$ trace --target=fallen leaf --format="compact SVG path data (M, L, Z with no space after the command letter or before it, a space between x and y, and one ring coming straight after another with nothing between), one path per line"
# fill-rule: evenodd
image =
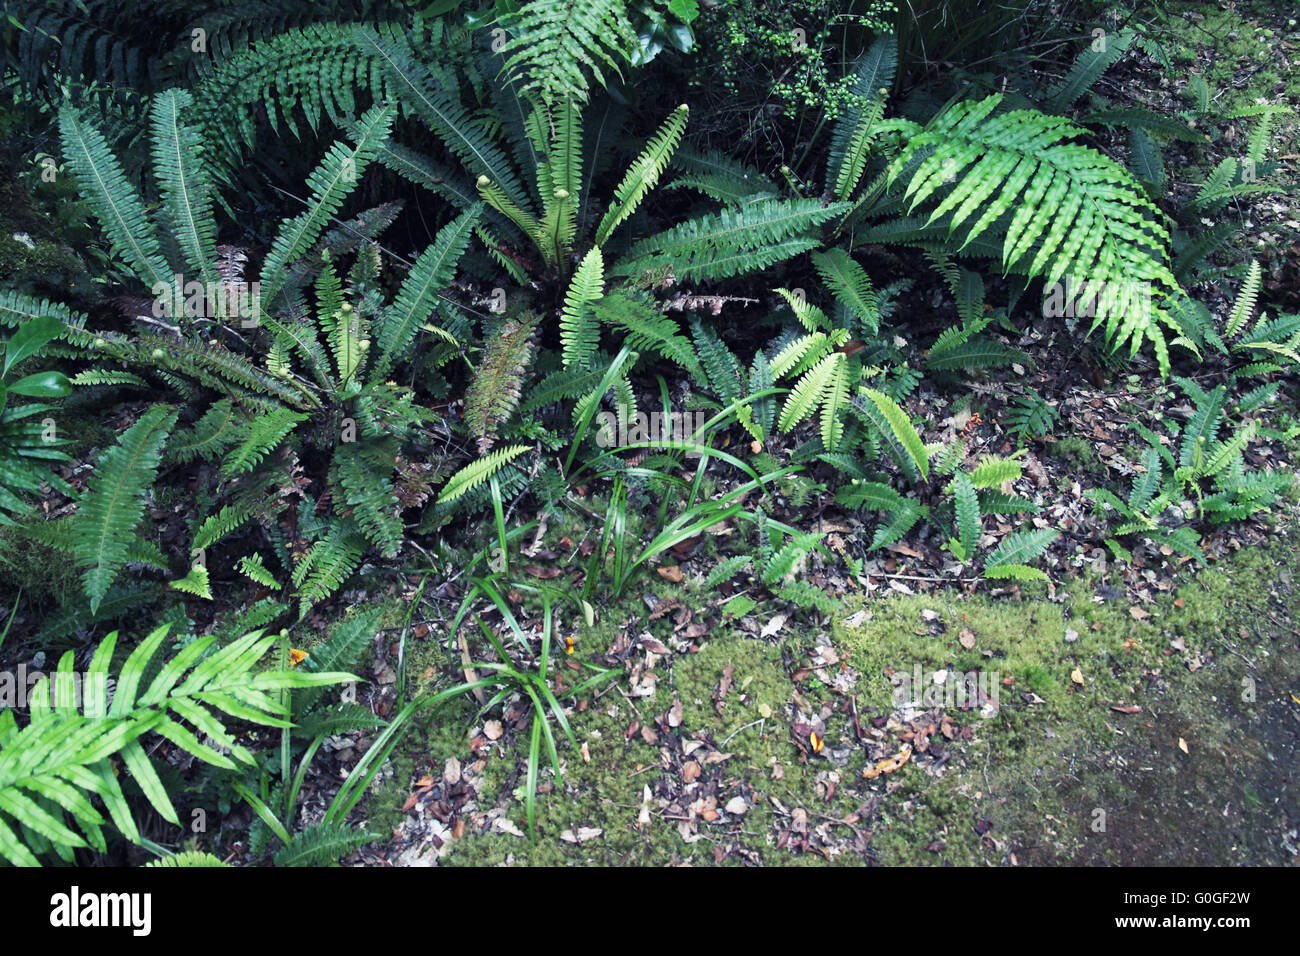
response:
M1084 678L1080 668L1075 668L1071 673L1071 680L1076 684L1082 686L1084 683Z
M1111 704L1110 709L1118 713L1129 715L1138 714L1142 712L1142 707L1135 705L1121 705Z
M484 723L483 733L488 740L494 741L500 739L503 734L503 727L500 721L496 720L490 720Z
M454 756L448 758L445 765L443 775L444 782L449 786L454 785L460 781L461 777L461 766L458 760Z
M732 815L740 815L745 813L748 809L748 805L743 797L737 796L728 801L724 808L725 812Z
M567 842L581 844L601 835L603 831L601 828L585 827L579 827L563 831L560 835L561 839Z
M1178 746L1181 751L1185 754L1191 755L1190 754L1189 748L1184 738L1180 737L1178 741Z
M1150 613L1142 608L1134 606L1129 608L1130 615L1136 620L1145 620L1151 617Z
M697 761L687 761L682 768L682 776L685 783L689 783L693 782L701 776L702 769Z
M787 615L783 614L777 614L764 625L760 633L760 637L765 638L772 637L780 631L786 622Z
M959 641L962 647L968 650L972 649L975 644L975 635L970 629L962 629L959 636Z
M680 568L674 565L672 565L658 568L657 573L666 580L672 583L682 583L684 576Z

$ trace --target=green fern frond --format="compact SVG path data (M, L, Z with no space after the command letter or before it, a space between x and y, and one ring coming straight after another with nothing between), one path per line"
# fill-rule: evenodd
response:
M215 868L228 867L229 865L210 853L202 851L184 851L166 856L149 862L145 864L146 868Z
M145 491L153 479L161 462L161 450L175 423L178 413L170 406L154 405L134 424L123 433L116 444L100 455L84 496L79 502L74 522L74 553L84 572L85 589L93 612L98 608L112 582L127 559L127 547L145 511Z
M929 462L924 445L910 419L898 404L890 397L876 390L868 389L866 395L885 423L892 438L905 451L908 458L922 479L928 478Z
M849 256L848 252L840 246L812 254L813 265L834 296L847 307L866 331L874 332L878 329L880 316L877 296L868 275L863 267Z
M176 579L169 582L169 587L208 600L214 600L210 587L209 573L206 567L196 564L190 568L189 572L182 578Z
M1068 75L1050 93L1045 103L1047 111L1059 113L1067 110L1077 102L1107 69L1120 59L1133 41L1134 35L1126 31L1112 34L1104 34L1090 41L1089 46L1080 53Z
M140 739L146 733L157 733L194 758L230 770L253 765L253 758L226 728L220 714L269 727L289 727L280 697L281 690L357 680L353 675L338 673L297 673L254 669L276 639L255 631L217 650L215 636L200 637L188 644L145 681L169 628L164 625L147 636L121 665L109 705L108 682L118 635L115 631L99 644L77 690L72 651L62 656L55 674L39 682L30 696L30 723L20 730L11 711L0 713L0 856L17 865L40 865L37 857L11 826L53 848L89 847L106 852L102 829L108 822L129 841L143 842L110 759L116 757L155 810L175 826L179 817ZM108 813L108 821L91 801L96 798ZM66 824L75 822L80 834Z
M564 367L569 368L589 366L599 344L600 326L592 310L592 303L604 294L604 261L598 246L593 246L580 262L566 292L561 314L560 325Z
M980 508L974 485L967 475L958 473L954 479L952 485L959 543L962 551L959 560L968 561L975 552L980 534Z
M985 576L997 576L998 569L1008 566L1023 565L1041 555L1052 542L1059 536L1060 532L1052 529L1038 529L1030 531L1015 533L1004 538L996 549L988 555L985 561ZM1012 572L1010 576L1016 576L1017 572Z
M508 320L487 342L483 358L466 393L465 402L465 418L471 434L475 436L480 454L489 450L496 441L498 429L513 413L521 398L524 378L532 361L533 349L532 339L537 322L537 316L528 315L521 321Z
M755 168L746 165L721 152L714 150L703 151L684 146L678 149L669 164L680 173L666 189L689 188L727 205L737 205L760 199L775 199L779 193L778 187Z
M276 852L274 862L277 867L309 866L316 867L334 863L341 857L366 844L379 839L379 835L356 829L345 823L319 823L293 834L289 843Z
M167 90L155 98L151 112L154 168L160 187L164 209L188 265L205 284L215 284L219 278L216 268L216 225L213 213L213 191L202 157L202 141L199 134L183 122L181 115L192 103L191 95L179 89Z
M624 331L626 345L637 350L650 350L674 362L686 370L701 385L707 384L706 376L696 356L691 342L681 332L677 321L656 311L651 305L621 293L611 293L595 301L591 306L599 320Z
M685 103L672 112L628 169L615 191L613 200L598 226L593 239L596 246L604 245L613 232L636 208L661 177L685 130L689 109Z
M1254 313L1261 285L1262 273L1258 260L1252 260L1247 276L1237 293L1230 316L1223 333L1225 338L1235 337Z
M722 279L761 270L820 245L820 241L807 234L815 227L844 212L848 204L836 203L825 205L815 199L768 200L686 221L666 231L635 243L612 273L625 276L669 266L678 280Z
M630 60L637 45L637 35L629 20L624 0L589 0L579 3L568 0L535 0L504 14L499 22L512 36L501 51L505 59L505 70L520 82L522 92L539 94L545 102L556 102L569 98L584 103L588 96L588 70L600 86L606 84L601 71L602 66L621 76L621 66Z
M862 57L856 69L851 91L851 106L837 123L833 134L826 176L826 191L841 201L848 199L861 179L885 104L885 91L892 87L897 64L897 40L891 33L877 37Z
M64 153L82 195L96 215L109 239L141 281L151 289L171 290L174 285L174 273L162 254L155 229L136 190L129 182L103 135L97 130L81 122L74 108L65 105L60 111L58 119Z
M996 488L1006 482L1019 480L1022 475L1022 464L1014 458L1004 458L990 455L983 457L970 476L971 484L978 489Z
M497 450L464 467L449 479L438 499L439 504L450 503L489 479L506 465L530 449L526 445L515 445Z
M251 471L301 423L308 420L310 416L288 409L280 408L254 418L249 421L239 444L228 453L221 466L221 474L228 479Z
M281 586L265 565L264 560L258 552L241 557L237 563L240 572L256 583L272 589L278 590Z
M921 150L932 150L910 174L906 195L913 209L942 187L951 186L930 217L930 223L950 212L949 233L964 227L966 246L1019 204L1005 232L1002 257L1006 268L1028 259L1028 273L1053 283L1065 275L1093 277L1103 293L1092 328L1104 325L1107 339L1116 347L1128 341L1134 353L1145 338L1153 343L1163 374L1168 374L1167 344L1157 322L1179 331L1175 320L1159 304L1162 297L1177 293L1178 285L1166 263L1168 234L1158 211L1126 169L1098 152L1061 141L1084 133L1064 119L1022 109L991 116L1003 97L998 93L976 103L961 102L940 114L923 132L911 138L891 169L891 181L903 173ZM966 224L979 210L983 210L972 226Z

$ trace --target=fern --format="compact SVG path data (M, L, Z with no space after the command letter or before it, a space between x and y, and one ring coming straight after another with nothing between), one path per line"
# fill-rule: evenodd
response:
M366 844L379 839L379 835L362 830L357 830L345 823L319 823L293 834L289 842L275 853L274 862L277 867L308 866L323 866Z
M182 123L181 112L192 104L192 97L182 90L168 90L155 99L152 109L153 150L154 168L160 184L164 208L188 265L209 287L218 281L215 225L212 187L202 160L202 143L198 132Z
M1100 37L1092 41L1086 49L1080 53L1068 75L1049 94L1045 106L1050 112L1062 112L1073 106L1107 69L1121 58L1133 41L1134 35L1126 31Z
M438 499L439 504L450 503L486 481L509 463L528 450L528 446L516 445L497 450L464 467L449 479Z
M530 364L533 351L532 338L538 318L530 315L518 322L511 320L504 323L498 332L489 338L483 359L466 393L466 421L477 442L479 454L487 452L496 441L498 427L506 421L515 410L521 397L523 380Z
M404 357L417 331L429 317L440 293L451 285L457 264L467 247L470 233L480 219L480 208L475 206L440 230L432 243L421 255L404 280L392 304L384 309L377 326L378 358L371 376L372 381L382 380L393 365Z
M645 196L655 185L664 172L673 151L681 139L687 122L688 108L684 103L673 111L629 168L616 190L609 207L596 229L594 241L597 246L603 245L614 231L636 208Z
M929 219L930 223L950 212L949 232L964 226L966 247L1019 203L1005 233L1002 255L1004 267L1020 267L1053 283L1065 275L1093 277L1103 291L1093 328L1105 323L1105 334L1115 347L1129 341L1133 354L1147 338L1153 343L1163 374L1168 374L1167 344L1157 322L1179 331L1176 321L1153 301L1180 293L1166 262L1167 231L1160 221L1159 213L1123 167L1089 148L1061 142L1084 132L1066 120L1023 110L991 116L1003 97L997 94L975 103L961 102L937 116L926 129L911 136L889 173L891 183L924 151L931 151L911 172L905 195L912 210L952 179L957 180ZM967 221L982 209L971 226Z
M148 733L159 734L185 753L214 766L231 770L254 764L252 756L225 727L219 713L270 727L288 727L280 690L357 680L352 674L253 670L276 639L253 632L215 651L215 636L197 638L164 664L146 684L146 676L169 630L166 625L153 631L135 648L117 674L110 706L106 687L118 635L114 631L99 645L81 682L80 701L75 693L73 652L63 655L54 676L38 683L30 699L31 723L20 730L11 711L0 713L0 855L16 865L40 865L29 845L40 842L70 861L70 849L88 846L102 853L107 849L101 828L108 822L91 801L98 797L114 826L126 839L143 843L110 760L116 755L155 810L172 825L180 825L177 813L139 738ZM81 832L77 833L64 823L65 813ZM21 840L11 822L28 838Z
M809 230L844 212L848 205L841 203L824 204L815 199L767 200L683 222L666 231L634 243L628 254L610 273L630 277L668 265L678 280L721 279L763 269L816 247L819 241L807 235Z
M582 259L565 294L560 323L563 363L566 368L588 366L594 357L599 343L599 326L591 307L593 302L601 297L604 291L604 263L599 247L595 245Z
M103 452L96 461L95 474L87 484L87 491L80 501L73 522L73 553L84 570L84 584L92 612L97 611L110 586L128 557L128 544L145 511L145 492L161 463L161 450L175 424L177 413L171 406L155 405L121 435L116 445Z
M59 114L59 124L65 156L83 196L103 226L115 250L119 251L139 279L150 288L173 289L174 272L162 254L155 228L148 218L142 200L127 180L120 164L100 131L82 123L73 107L64 105Z
M568 0L535 0L502 16L500 23L512 36L501 51L505 59L505 69L521 82L522 91L536 93L549 103L569 98L584 102L588 95L588 71L604 86L601 65L621 76L621 65L629 61L637 44L637 35L630 23L623 0L589 0L579 3Z
M848 199L859 183L883 112L886 92L892 86L897 64L897 39L889 34L877 37L862 57L856 71L851 89L854 103L835 127L827 166L826 189L835 199L843 201Z
M1012 577L1020 579L1046 579L1045 573L1026 567L1027 563L1041 555L1061 533L1051 529L1039 529L1031 531L1015 533L1005 537L996 549L985 558L985 577Z
M900 447L921 479L928 479L929 461L923 444L908 416L894 400L879 391L868 389L866 395L879 415L879 422L884 426L881 431L886 432L896 446Z
M957 522L957 537L954 542L949 543L957 545L951 549L959 561L968 562L975 553L980 533L980 510L975 488L970 478L964 474L958 474L952 482L951 489L954 496L954 503Z
M324 160L314 169L307 182L312 192L305 212L281 224L261 270L261 297L269 303L284 284L284 271L289 264L304 255L320 235L324 227L338 212L343 200L355 186L367 165L375 159L380 145L388 135L395 113L394 107L373 107L359 120L356 145L350 150L341 143L335 143Z

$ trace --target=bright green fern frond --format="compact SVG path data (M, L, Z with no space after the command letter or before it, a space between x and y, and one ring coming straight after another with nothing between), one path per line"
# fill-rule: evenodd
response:
M217 282L216 224L213 214L213 194L212 185L202 158L202 141L199 133L184 123L180 114L192 104L191 95L177 88L160 94L154 101L151 113L154 167L159 183L165 209L189 268L206 284Z
M963 228L967 245L1018 206L1005 232L1003 266L1017 268L1028 259L1028 273L1054 283L1066 275L1090 278L1102 290L1092 328L1104 324L1107 338L1115 347L1129 341L1134 352L1144 339L1151 339L1163 372L1168 373L1167 343L1157 321L1178 332L1177 324L1160 303L1179 289L1167 263L1168 233L1157 210L1127 170L1094 149L1061 141L1085 132L1063 119L1025 110L992 115L1002 96L996 94L976 103L961 102L940 114L924 131L910 140L891 169L891 179L901 175L921 150L931 151L911 173L906 194L912 209L943 187L948 192L930 216L930 222L950 213L949 232Z
M964 474L957 474L952 484L958 535L957 540L963 553L958 558L966 563L974 555L981 529L979 504L975 489L969 477Z
M439 504L450 503L487 480L516 458L529 450L527 445L516 445L500 449L464 467L449 479L438 499Z
M403 282L392 305L385 309L379 321L377 336L379 355L372 377L373 382L383 379L394 364L405 356L419 328L427 321L437 302L439 294L451 285L460 259L468 245L470 235L478 222L481 207L476 205L440 230L432 243L421 255Z
M501 51L506 58L505 70L521 81L523 92L537 92L547 102L558 102L568 97L584 103L588 96L589 70L599 85L604 85L601 66L621 76L621 66L630 60L637 43L637 35L627 16L627 8L623 0L533 0L502 16L499 22L512 36Z
M1258 260L1252 260L1247 277L1240 288L1234 300L1233 308L1224 331L1224 338L1235 337L1254 313L1261 285L1262 273Z
M597 246L603 246L613 232L636 208L661 177L685 130L689 109L684 103L673 111L630 166L615 191L613 200L595 231L594 242Z
M868 389L865 393L887 426L889 434L906 453L912 464L923 479L928 477L929 469L929 462L924 445L910 419L900 406L890 397L876 390Z
M334 508L341 514L350 514L370 542L387 558L395 557L403 544L403 526L399 515L400 507L391 477L392 464L375 463L363 454L360 446L355 443L338 445L333 461L337 484L334 497Z
M116 444L101 454L74 519L74 553L79 564L85 569L84 580L92 611L96 610L127 558L129 543L145 511L145 491L155 476L161 460L161 450L176 422L177 412L170 406L154 405L134 424L123 433Z
M669 265L678 280L721 279L761 270L819 246L821 241L809 234L815 227L844 212L848 204L834 203L825 206L817 199L768 200L686 221L666 231L635 243L627 256L613 271L619 275L637 275Z
M583 258L566 291L560 322L564 367L569 368L588 366L593 358L599 343L600 328L591 305L604 294L604 261L598 246L593 246Z
M869 277L863 267L849 256L848 252L840 246L812 254L813 265L834 296L852 312L863 327L872 332L878 329L880 316L877 297Z
M649 304L620 293L611 293L593 303L594 312L601 321L621 329L625 334L626 344L633 349L642 350L649 349L686 369L696 382L706 386L707 380L689 339L682 334L676 320L658 312Z
M175 274L162 255L154 227L147 217L144 205L134 187L129 183L103 135L97 130L83 123L71 106L64 106L58 116L64 152L82 195L90 205L112 243L143 283L151 289L172 290Z

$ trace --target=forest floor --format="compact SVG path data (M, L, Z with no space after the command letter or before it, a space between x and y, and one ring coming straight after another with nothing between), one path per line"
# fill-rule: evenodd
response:
M1013 448L1002 425L1011 395L1033 387L1060 413L1051 438L1031 444L1020 492L1045 504L1041 525L1066 530L1044 561L1054 584L977 591L924 531L869 561L858 580L816 558L804 575L831 603L807 611L732 588L702 590L703 576L727 550L726 531L667 556L646 591L600 611L596 628L571 627L579 654L623 669L622 678L582 697L570 715L578 749L561 748L562 776L557 780L543 757L535 839L530 837L522 808L530 709L516 701L480 719L470 701L441 713L425 740L411 740L369 802L370 827L393 835L352 858L373 865L455 865L529 863L664 864L1296 864L1300 857L1300 557L1293 508L1204 538L1208 568L1148 545L1118 564L1096 543L1105 533L1080 484L1126 491L1141 442L1133 427L1178 403L1144 362L1103 383L1064 327L1030 321L1005 340L1030 358L1013 387L977 384L971 404L923 384L908 411L931 426L926 441L967 433L975 451L1006 454ZM1219 123L1214 117L1260 102L1299 102L1296 25L1269 3L1187 4L1163 24L1174 71L1147 57L1109 73L1100 92L1221 130L1209 149L1173 165L1172 179L1186 191L1242 146L1252 121ZM1264 298L1291 312L1300 304L1300 216L1294 116L1275 132L1278 192L1255 197L1244 211L1243 254L1265 265ZM778 518L824 534L832 550L861 542L862 526L833 506L810 513L792 504ZM562 554L591 529L553 528L533 545L525 571L540 580L570 574ZM1251 466L1293 470L1295 441L1253 446ZM433 673L457 655L432 643L405 665ZM1195 290L1218 316L1228 310L1236 280ZM431 632L458 606L449 592L430 599ZM382 648L375 673L391 679L393 642ZM538 609L515 593L520 620L536 620ZM1210 106L1201 111L1193 75L1203 76ZM1296 420L1296 410L1275 408L1280 429ZM967 676L977 691L971 698L959 693ZM405 611L399 596L390 612L396 622Z

